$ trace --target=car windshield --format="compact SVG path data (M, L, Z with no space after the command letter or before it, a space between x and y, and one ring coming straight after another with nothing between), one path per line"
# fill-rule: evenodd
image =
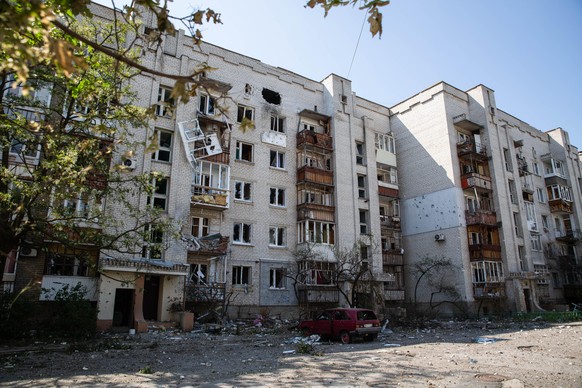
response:
M373 311L358 311L357 315L357 319L360 320L376 320L377 318Z

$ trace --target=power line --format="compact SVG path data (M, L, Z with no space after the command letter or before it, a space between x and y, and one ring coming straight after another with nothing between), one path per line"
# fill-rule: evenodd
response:
M364 27L366 20L367 14L368 13L364 12L364 19L362 25L357 42L353 55L349 69L347 76L348 80L350 75L353 64L357 51L361 37Z

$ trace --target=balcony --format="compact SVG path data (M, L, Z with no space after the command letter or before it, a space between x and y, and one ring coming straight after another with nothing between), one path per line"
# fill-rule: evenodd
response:
M469 246L470 260L501 260L501 245L483 244L470 244Z
M195 253L201 256L221 256L226 254L228 250L229 240L229 236L223 236L217 233L199 238L190 237L184 240L187 244L188 252Z
M226 283L221 283L199 284L190 283L185 286L185 298L186 302L194 302L203 303L220 302L224 301L225 297L225 293Z
M210 187L204 186L193 185L192 187L191 204L200 207L225 209L228 208L228 196L229 190Z
M399 190L394 188L383 186L381 183L383 182L379 182L378 189L378 195L390 198L398 198L399 196Z
M510 272L508 278L509 279L516 279L531 280L543 278L546 274L541 274L531 271L521 271L517 272Z
M576 243L582 239L582 232L579 230L568 230L564 232L562 231L555 231L555 234L556 240L571 244L575 244Z
M573 213L573 206L572 202L559 198L557 199L549 200L548 203L550 207L550 211L553 213L569 213L569 214Z
M297 183L306 182L329 186L333 186L333 171L325 170L309 166L301 166L297 171Z
M333 138L326 134L318 133L314 131L306 130L297 133L297 137L296 139L298 148L304 146L311 146L315 147L329 151L333 151Z
M400 249L399 250L383 251L382 254L382 259L383 265L390 266L399 266L403 265L403 256Z
M143 258L133 259L100 258L100 266L103 271L113 271L128 272L145 273L171 275L185 276L188 274L189 266L185 264L159 260L150 260Z
M461 184L463 189L475 189L483 191L492 191L491 181L491 177L486 176L475 173L469 173L461 176Z
M298 285L298 297L300 303L339 303L339 291L335 285Z
M405 291L403 290L384 290L383 294L385 302L386 301L403 301L405 298Z
M335 222L335 207L333 206L322 205L313 203L304 203L297 206L297 221L312 220L322 221L327 222Z
M385 215L381 215L380 217L380 221L381 227L386 228L395 229L399 229L401 228L400 221L400 217L394 216Z
M492 211L483 210L479 210L471 211L465 211L465 216L467 225L479 225L496 226L497 222L496 213Z
M487 284L477 283L473 283L473 294L475 299L486 299L495 300L505 298L505 287L504 283L497 283Z
M481 161L487 161L487 152L485 146L475 142L463 142L457 144L457 152L460 159L469 159Z

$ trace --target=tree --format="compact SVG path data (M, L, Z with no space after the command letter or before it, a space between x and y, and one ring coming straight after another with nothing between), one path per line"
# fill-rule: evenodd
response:
M429 306L432 310L445 303L456 303L460 296L454 285L451 285L448 277L452 271L456 269L456 267L449 258L441 257L431 257L427 256L412 265L412 272L417 275L414 291L414 305L417 306L418 302L418 289L423 279L426 279L427 287L426 289L430 290ZM438 302L434 302L434 298L439 294L445 297Z
M24 245L41 249L48 248L44 241L62 244L88 258L88 265L95 266L95 252L99 250L133 253L141 251L141 242L151 236L153 227L169 230L170 221L155 207L142 208L131 199L137 193L151 194L157 188L151 183L156 174L138 175L130 174L116 161L122 146L128 156L137 146L144 147L132 141L130 128L145 127L149 116L147 110L133 105L134 96L128 84L136 70L58 30L51 30L51 39L61 39L78 53L83 53L84 66L76 68L74 73L66 74L44 58L27 64L25 84L17 70L4 67L0 72L0 148L2 155L0 170L0 279L8 255L18 247ZM89 36L101 45L123 44L124 27L85 21L71 22L69 28L84 36ZM0 51L1 62L10 62L9 52ZM36 45L36 36L30 36L28 44ZM105 199L117 207L105 206ZM128 59L135 55L128 50Z

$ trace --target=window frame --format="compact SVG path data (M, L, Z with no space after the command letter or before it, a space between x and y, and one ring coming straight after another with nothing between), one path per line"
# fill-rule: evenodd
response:
M273 206L281 208L285 208L286 206L286 189L284 188L274 187L270 187L270 191L269 202L270 206Z
M286 290L286 268L270 268L269 273L269 289L274 290Z
M233 225L233 244L242 245L252 245L252 224L244 222L234 222ZM245 239L245 234L246 236L247 239ZM238 231L237 229L238 226Z
M210 219L205 217L191 217L191 233L193 237L197 238L201 238L209 235L210 223ZM195 227L198 232L195 234Z
M174 134L173 132L157 128L155 130L156 134L157 132L157 137L158 141L157 148L151 155L151 159L159 162L163 162L172 163L172 150L174 139ZM162 144L162 134L170 136L170 143L166 146ZM167 153L167 160L160 158L160 153Z
M245 117L248 120L253 121L255 116L254 113L255 109L251 107L246 105L238 104L237 107L237 123L242 123Z
M231 285L236 286L247 286L252 284L252 266L236 265L232 265L231 281Z
M253 198L252 187L252 182L250 182L239 180L235 180L234 183L234 198L236 201L247 202L252 202ZM246 193L248 188L248 198L245 198ZM240 186L240 191L239 189L237 186ZM239 195L240 192L240 197Z
M276 132L283 134L285 134L285 117L277 115L271 115L270 120L270 130Z
M286 165L286 153L281 151L271 149L270 152L269 164L271 168L277 169L284 170Z
M279 226L269 226L269 247L283 248L287 246L287 231L285 227Z
M159 85L158 89L158 93L155 111L156 116L170 118L174 112L174 109L176 105L175 99L171 97L172 92L172 88L164 85Z
M215 113L215 109L216 103L215 99L211 96L207 94L201 94L199 100L198 111L208 116L213 116Z
M235 153L235 160L237 161L249 163L254 163L254 144L241 141L237 140L236 144ZM243 158L244 155L250 155L250 158Z

